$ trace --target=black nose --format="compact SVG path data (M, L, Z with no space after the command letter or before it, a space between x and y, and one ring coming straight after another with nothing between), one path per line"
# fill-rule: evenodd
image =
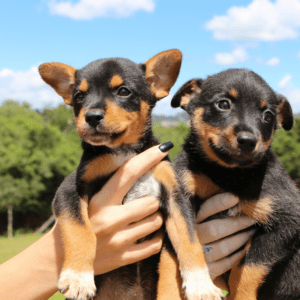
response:
M104 118L104 112L100 110L91 110L86 113L85 118L86 122L92 127L94 127L94 128L98 126L103 118Z
M237 135L237 140L238 146L242 151L246 151L248 152L253 151L257 143L257 140L253 133L245 132L239 132Z

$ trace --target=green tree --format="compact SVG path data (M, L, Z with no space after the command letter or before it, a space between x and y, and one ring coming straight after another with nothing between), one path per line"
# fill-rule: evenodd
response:
M272 148L277 157L293 180L300 178L300 118L295 118L295 122L294 126L290 131L286 131L283 129L277 130L274 136L272 144Z
M25 104L21 105L16 102L10 101L6 101L0 108L0 209L7 210L9 222L8 227L8 234L12 237L12 214L13 210L39 210L45 203L39 199L40 195L47 190L47 186L49 182L56 182L58 176L60 180L76 168L81 154L80 144L71 140L57 127L45 122L39 113L30 109L30 106Z

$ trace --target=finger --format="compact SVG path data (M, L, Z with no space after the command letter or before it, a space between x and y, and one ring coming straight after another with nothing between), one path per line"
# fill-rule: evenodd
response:
M212 279L213 280L218 276L222 275L223 274L229 270L232 269L233 265L242 257L243 251L243 250L240 251L230 256L222 259L221 260L210 263L207 264L209 270L210 276Z
M123 214L119 216L120 220L123 224L128 224L132 223L137 222L143 219L159 210L160 206L160 204L156 197L152 196L144 196L146 197L139 198L129 202L124 205Z
M132 241L136 241L158 230L162 227L163 223L163 218L161 212L157 212L136 223L130 224L126 230L125 229L124 234L132 239Z
M108 181L100 191L93 197L95 201L99 203L100 206L107 205L111 205L122 204L123 198L134 184L141 176L164 158L168 153L168 151L162 152L157 145L149 149L130 159L121 166L116 172Z
M135 244L131 246L127 252L125 252L122 256L123 265L131 264L149 257L160 252L163 244L164 236L164 232L163 230L159 230L150 240L146 240L138 244Z
M256 221L246 216L239 216L239 217L223 219L217 219L200 224L196 224L196 229L201 244L208 244L221 239L251 226L255 224Z
M211 216L214 215L219 212L223 211L232 207L235 205L239 202L239 198L230 193L221 193L223 194L218 194L213 196L205 201L202 205L200 210L199 210L197 215L196 222L199 223Z
M233 253L239 249L249 241L255 232L255 230L253 229L251 230L234 235L211 244L205 246L205 249L208 249L208 251L204 251L204 255L207 263L213 262L221 259Z

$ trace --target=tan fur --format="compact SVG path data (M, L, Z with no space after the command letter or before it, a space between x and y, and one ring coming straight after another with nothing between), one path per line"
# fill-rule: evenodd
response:
M173 168L170 162L168 161L162 161L151 169L151 172L156 179L164 184L164 185L169 191L173 191L177 186L176 176Z
M205 199L206 199L218 193L222 192L222 189L217 186L212 180L205 175L203 174L195 174L190 171L185 170L181 175L182 180L189 193L193 195L197 194L200 198Z
M112 145L126 144L137 143L141 137L147 126L149 106L147 102L141 100L141 110L138 112L128 112L120 107L112 101L108 101L108 107L106 111L105 118L103 123L105 127L106 127L113 132L121 132L125 130L127 131L123 135L113 141L111 144Z
M84 106L80 111L78 116L74 118L76 119L75 120L77 131L80 137L83 138L86 134L86 126L85 115L84 110L85 112Z
M267 223L269 218L272 214L273 213L272 204L272 199L269 197L265 197L255 201L241 201L239 205L241 206L241 210L242 214L244 214L256 220L261 223Z
M230 94L233 98L237 98L238 95L238 91L236 89L232 88L229 92L229 96Z
M159 270L160 280L158 281L157 294L157 300L186 300L184 293L181 288L182 284L182 279L180 275L178 261L174 253L163 249L161 253L161 259L159 265ZM176 274L176 276L170 276L170 274Z
M171 197L170 204L170 212L168 217L165 222L166 227L173 246L177 253L178 260L180 263L180 268L181 272L184 272L192 270L196 268L204 268L206 265L204 256L202 248L199 242L196 233L192 240L190 239L190 235L183 215L178 206Z
M193 117L194 122L193 123L198 135L199 140L206 154L212 161L216 162L221 165L231 168L235 167L236 166L232 165L226 163L219 159L217 155L214 152L209 145L209 139L211 139L215 145L219 145L219 138L221 134L221 132L220 128L216 127L209 126L208 124L204 122L202 118L204 113L204 109L205 108L201 107L195 110Z
M181 52L177 50L170 50L159 53L150 59L146 62L145 61L146 69L145 76L148 84L150 85L150 91L154 94L156 98L161 98L166 97L169 93L169 91L174 84L178 76L181 64L182 56Z
M75 83L75 73L76 69L68 65L61 63L43 63L39 68L39 72L44 81L52 87L59 95L63 97L64 101L67 105L72 105L73 101L72 96Z
M65 254L63 269L64 270L69 268L75 271L81 272L88 271L93 271L93 265L95 256L96 246L96 238L92 228L88 217L87 204L87 200L81 199L80 203L81 207L80 214L83 220L84 225L73 219L67 212L58 216L57 218L58 222L62 235L64 244Z
M267 101L266 100L262 100L260 105L261 107L262 108L268 107L267 106Z
M88 83L86 79L84 78L81 82L79 86L79 90L82 92L87 92L89 85L88 87Z
M85 172L82 177L83 181L90 182L98 177L107 175L113 173L119 166L115 164L113 155L109 154L105 154L107 155L98 156L88 164L85 168Z
M121 86L123 84L123 80L121 76L117 74L118 75L113 75L113 76L110 81L109 83L112 88L115 88Z
M244 265L238 268L237 263L233 269L232 268L231 274L229 280L229 284L231 288L230 294L225 298L228 300L257 300L257 294L259 286L261 285L269 271L269 267L262 265Z

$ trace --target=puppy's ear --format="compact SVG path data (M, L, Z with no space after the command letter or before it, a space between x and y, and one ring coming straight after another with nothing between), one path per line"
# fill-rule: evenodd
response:
M72 106L73 103L72 98L73 91L75 83L75 73L76 69L68 65L61 63L45 63L39 66L39 72L43 80L53 88L59 95L63 97L65 104Z
M285 130L289 130L293 127L294 119L292 109L289 102L288 101L285 96L281 95L282 94L277 94L277 100L278 102L276 110L277 110L277 122L278 128L284 128Z
M201 87L203 83L203 79L191 79L182 86L176 93L172 99L171 104L171 106L175 108L180 106L182 109L187 110L187 107L191 99L195 97L197 95L201 93Z
M171 88L174 84L179 74L180 69L182 60L182 55L180 51L175 49L162 52L149 59L145 64L145 77L151 91L158 100L165 97L168 95Z

